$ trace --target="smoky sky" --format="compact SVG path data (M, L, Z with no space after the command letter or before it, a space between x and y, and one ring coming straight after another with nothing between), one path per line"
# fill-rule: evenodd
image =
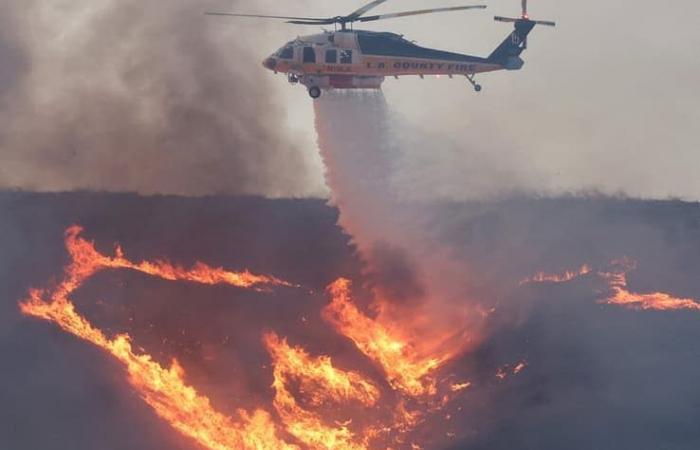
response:
M271 83L261 67L261 57L276 49L255 37L268 35L264 24L252 27L250 22L231 22L203 16L205 9L232 9L240 2L213 2L63 1L9 1L0 6L2 28L0 40L0 187L45 191L81 189L195 195L218 193L241 194L252 193L287 197L310 195L315 190L307 145L290 131L285 109L276 92L280 84Z
M700 69L700 32L694 22L700 11L697 3L685 1L666 9L649 0L564 2L555 0L529 0L530 14L532 18L557 21L557 28L537 27L531 32L523 70L480 75L476 78L485 89L477 95L463 77L421 80L417 78L388 79L384 89L389 103L404 116L406 126L399 138L406 153L401 174L404 190L416 197L466 199L511 195L515 192L542 195L557 195L598 190L614 196L620 193L635 197L700 199L700 185L694 171L700 166L699 136L694 127L700 118L696 102ZM493 21L493 15L517 15L521 6L518 0L493 0L484 11L410 18L372 25L372 29L391 29L422 45L483 56L488 54L510 33L510 27ZM420 0L385 5L385 10L426 5Z
M466 199L502 197L515 194L555 195L600 191L612 196L621 193L635 197L700 199L700 186L695 171L700 166L697 98L697 80L700 75L700 31L694 22L700 11L698 4L687 1L665 8L650 0L564 2L555 0L529 0L530 14L532 18L557 21L557 28L538 27L531 33L523 71L483 74L476 77L485 89L477 95L463 77L387 78L383 87L389 106L399 116L395 138L404 153L395 177L405 195L420 198ZM511 31L510 25L493 22L493 15L514 16L520 12L519 0L492 0L486 10L420 16L362 24L365 29L396 32L419 45L486 57ZM457 0L406 0L386 2L376 12L386 12L465 4ZM327 16L351 11L363 2L354 0L331 2L314 0L306 7ZM287 89L296 108L302 108L303 90ZM309 27L299 33L316 32Z
M109 252L118 240L133 259L166 257L185 266L198 259L216 265L272 273L316 291L287 289L271 294L166 282L131 273L109 272L98 275L74 295L77 308L109 333L127 331L163 365L176 355L188 373L188 381L211 398L216 408L227 413L255 404L270 404L271 376L259 333L271 329L314 354L327 353L370 376L378 376L372 364L357 355L351 344L324 325L319 312L327 301L322 289L339 275L363 284L362 265L348 237L336 224L339 212L317 200L273 200L227 197L189 198L102 194L50 194L2 193L0 284L2 294L0 328L0 433L7 448L61 450L175 448L184 450L195 447L160 421L128 387L122 368L97 350L43 322L20 316L16 304L29 290L59 276L66 257L61 235L68 225L80 222L101 251ZM487 337L479 347L450 365L450 374L473 382L458 410L447 409L426 432L435 449L588 449L693 450L699 446L700 397L696 388L700 369L700 316L690 312L640 312L599 305L601 285L593 276L562 285L519 285L519 280L541 270L558 271L587 263L598 267L624 255L638 260L638 268L629 275L630 289L642 292L665 291L677 296L700 298L700 210L697 204L599 197L550 200L517 199L501 202L435 204L443 220L428 232L452 246L455 256L471 262L474 295L492 299L497 308L487 323ZM498 368L525 359L529 365L520 375L500 381L493 376ZM455 438L431 435L431 429L454 431ZM413 275L396 270L389 274L393 281Z
M9 0L0 5L2 27L0 39L0 186L33 190L88 189L189 194L250 193L279 196L327 195L315 146L312 104L303 88L288 86L282 75L276 77L261 67L260 60L294 36L321 32L317 27L296 27L276 22L203 18L201 11L211 9L258 13L327 16L348 13L364 3L358 0L293 2L211 1L196 3L177 0L162 4L115 0L49 2ZM649 0L568 2L530 0L532 17L559 21L556 29L535 28L524 56L526 65L521 72L486 74L478 77L485 90L477 96L464 79L388 79L383 87L390 107L401 117L396 138L404 154L395 177L406 195L425 198L471 199L526 193L550 195L595 191L639 197L699 199L700 193L694 168L699 167L696 101L700 32L696 26L697 5L687 1L666 9ZM510 30L508 25L494 23L491 15L517 15L520 5L517 0L493 0L488 10L424 16L363 24L362 29L395 31L425 46L479 55L488 55ZM436 3L423 0L389 1L376 12L431 7ZM461 2L444 0L446 6Z

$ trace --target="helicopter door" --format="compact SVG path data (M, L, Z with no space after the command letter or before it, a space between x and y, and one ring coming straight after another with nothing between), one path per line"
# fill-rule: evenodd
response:
M328 64L336 64L337 62L337 53L338 53L336 49L328 49L330 50L326 50L325 57L325 62Z
M311 64L315 64L316 62L316 55L315 51L313 47L304 47L303 50L303 63Z

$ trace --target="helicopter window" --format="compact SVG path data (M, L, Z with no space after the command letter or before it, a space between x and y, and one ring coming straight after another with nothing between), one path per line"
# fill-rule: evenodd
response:
M329 64L336 64L337 62L337 50L333 49L331 50L327 50L326 53L325 58L325 62Z
M315 50L311 47L304 47L303 50L303 63L316 63L316 57Z
M352 50L349 50L345 49L340 51L340 63L343 64L352 64Z
M285 47L279 51L279 58L286 59L293 59L294 54L294 50L292 46L288 46L286 47Z
M386 33L380 33L360 32L358 35L358 41L362 54L367 55L375 55L418 58L425 58L442 59L452 61L469 61L470 57L458 54L421 47L394 34Z

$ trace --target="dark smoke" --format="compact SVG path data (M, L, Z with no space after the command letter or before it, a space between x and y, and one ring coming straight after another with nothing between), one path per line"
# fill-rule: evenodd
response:
M249 22L226 22L202 15L207 6L222 7L222 3L207 4L185 1L154 2L102 0L97 1L47 2L33 0L11 0L0 7L0 187L45 191L84 189L196 195L223 193L253 193L277 196L297 196L310 194L306 150L285 132L285 114L275 95L276 87L260 65L261 57L274 50L258 38L266 28L251 28ZM224 8L236 7L227 1Z

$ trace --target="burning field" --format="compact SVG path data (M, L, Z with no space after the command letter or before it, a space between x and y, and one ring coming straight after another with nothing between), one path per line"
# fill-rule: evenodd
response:
M332 201L223 197L187 198L87 193L59 194L2 193L3 340L2 435L10 448L75 449L199 448L212 450L265 449L333 450L539 448L544 449L697 448L700 395L694 387L700 371L696 342L700 334L700 211L695 204L603 198L519 199L485 202L427 202L406 197L392 176L401 157L391 114L381 94L329 94L315 104L316 130Z
M260 65L264 56L298 33L282 23L205 17L204 10L297 15L296 7L266 0L218 2L109 0L9 0L0 7L0 450L700 450L700 207L697 203L635 199L700 198L696 174L697 106L688 93L696 89L697 60L686 48L698 32L688 8L653 8L632 3L595 9L588 3L541 2L564 25L555 38L533 36L526 71L489 77L486 95L475 96L463 79L387 79L383 91L330 91L314 102ZM388 29L413 38L421 46L482 53L492 49L504 31L444 16L432 22L397 21ZM668 67L666 89L660 89L651 65ZM615 23L637 23L621 34ZM329 2L308 2L309 11Z
M696 346L700 286L697 282L700 219L695 205L623 200L524 200L496 203L435 206L446 220L433 232L437 244L450 242L465 261L472 261L467 290L472 298L492 298L480 308L479 336L456 335L448 321L421 339L412 334L423 322L408 316L405 328L393 319L396 306L378 299L380 274L372 273L336 222L337 212L318 201L214 198L205 199L155 198L100 194L3 194L3 285L3 406L3 433L12 448L448 448L522 448L526 446L588 448L657 448L673 441L678 449L697 445L698 394L693 387L700 371ZM141 216L138 224L120 218ZM38 422L45 432L32 431Z

